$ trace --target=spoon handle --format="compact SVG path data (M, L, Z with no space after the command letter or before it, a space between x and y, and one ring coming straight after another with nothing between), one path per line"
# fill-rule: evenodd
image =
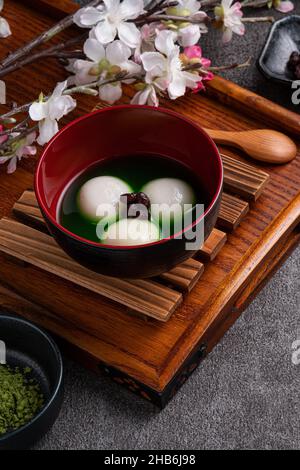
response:
M216 143L226 145L226 144L234 146L236 145L235 135L239 133L237 132L225 131L209 129L205 129L205 130Z
M215 142L219 144L223 144L235 147L241 149L254 159L265 162L275 164L281 164L289 162L295 158L297 154L297 148L294 142L289 137L282 133L271 130L255 130L238 132L230 131L223 131L207 129L205 130Z

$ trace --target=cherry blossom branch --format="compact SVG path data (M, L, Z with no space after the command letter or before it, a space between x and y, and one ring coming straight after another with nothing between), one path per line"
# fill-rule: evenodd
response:
M187 17L183 16L167 15L156 15L144 18L144 23L150 23L160 21L168 21L181 22L193 24L201 24L213 21L208 16L203 22L203 19L199 19L188 16ZM274 22L275 21L274 17L270 16L264 17L256 17L240 18L243 23L270 22Z
M178 1L174 1L170 0L171 1L161 0L157 0L152 2L146 7L146 14L142 15L141 16L137 18L137 20L141 19L143 17L151 15L155 13L156 12L161 11L167 8L178 5Z
M14 123L15 120L9 120L15 115L27 112L31 104L32 103L28 103L17 107L13 107L11 110L4 114L0 116L0 121L4 123Z
M270 1L271 0L243 0L239 3L241 3L241 8L258 8L269 7ZM220 0L202 0L201 3L201 8L204 10L210 10L214 7L219 5L220 4Z
M246 17L241 19L242 22L244 23L248 23L265 22L269 22L273 23L275 20L275 18L271 16L268 16L264 17Z
M268 5L270 1L271 0L242 0L241 3L242 8L261 8ZM201 7L204 11L206 8L210 9L220 4L220 0L202 0L201 3Z
M261 8L268 5L269 1L270 0L245 0L243 1L242 2L242 8Z
M192 64L187 66L182 69L185 71L191 71L196 70L204 74L207 74L211 72L215 72L226 71L234 69L244 68L249 66L250 64L251 66L251 58L247 58L249 59L243 63L239 64L240 63L235 63L227 65L221 66L212 66L204 68L202 64L200 63Z
M72 95L76 93L91 94L95 96L99 93L94 89L110 84L122 81L135 80L142 80L145 76L145 71L138 74L130 74L126 72L122 72L112 78L104 80L97 80L91 83L84 85L77 86L66 89L63 93L63 95ZM230 70L237 68L242 68L250 65L250 57L246 62L241 64L237 63L231 64L229 65L203 68L202 64L193 64L183 67L183 71L190 71L202 69L200 70L205 73L210 72L214 72ZM4 121L5 120L15 115L27 112L33 102L28 103L23 105L12 109L12 110L0 116L0 120ZM45 101L49 98L48 97L44 97ZM2 133L0 135L5 135L5 132Z
M71 14L63 19L48 30L44 32L40 35L11 54L5 59L0 64L0 70L5 68L19 60L21 58L29 54L35 48L46 43L54 37L66 29L73 25L74 19L74 14ZM92 0L87 6L97 6L102 3L102 0Z
M2 144L0 146L0 154L10 149L14 143L18 142L25 138L30 134L38 130L39 125L35 123L35 125L20 132L17 132L17 135L11 138ZM16 132L17 131L13 128L11 134Z
M199 24L203 23L203 19L200 20L191 16L180 16L174 15L160 14L156 14L156 15L144 18L143 22L146 24L147 23L157 22L162 21L167 21L182 22L194 24ZM207 19L209 20L208 16ZM135 20L131 20L134 21L135 23Z
M43 33L32 41L11 54L0 63L0 78L29 64L47 57L54 57L62 59L75 58L83 58L77 50L69 53L60 52L74 44L84 41L84 35L35 54L28 55L33 49L47 42L52 38L73 24L74 14L72 14L63 19L53 27ZM193 24L199 24L203 23L203 19L197 19L192 16L183 16L160 14L164 9L178 4L178 1L155 0L150 3L147 8L147 12L134 20L128 20L138 25L147 24L159 21L166 21L181 22ZM273 17L244 18L240 19L244 23L269 22L275 21ZM265 0L244 0L242 6L252 7L265 5L269 2ZM200 3L202 7L211 6L219 2L215 0L204 0ZM86 6L98 6L104 0L93 0ZM206 22L212 22L211 18L207 17Z
M1 69L0 65L0 78L21 68L29 64L34 62L48 57L65 58L73 57L76 58L82 58L86 57L81 52L75 51L66 52L62 53L62 51L66 49L75 45L80 44L87 38L88 34L89 33L85 33L79 36L63 42L57 45L53 46L35 54L30 55L21 60L19 60L14 63L13 64Z
M251 58L248 59L248 60L243 63L239 64L240 63L235 63L230 65L220 66L209 67L208 66L207 71L212 72L229 71L228 70L244 68L250 66L251 64Z
M67 96L77 94L86 94L94 96L98 96L100 88L110 84L115 84L118 82L134 81L139 82L145 79L146 72L142 70L139 74L135 73L128 73L124 71L111 78L103 80L97 80L89 84L77 86L65 89L61 95ZM1 132L0 136L7 136L9 139L0 145L0 155L8 151L14 143L25 138L30 134L38 129L38 123L31 127L28 126L29 121L29 117L26 117L25 119L14 127ZM250 60L249 60L242 64L232 64L224 66L204 68L201 63L191 64L183 67L182 71L197 71L204 76L212 72L222 71L249 66ZM1 117L2 120L22 112L27 112L33 103L31 102L22 106L15 108ZM45 102L50 98L45 96L44 100ZM18 135L12 137L13 133Z
M87 94L97 96L99 92L95 89L105 85L125 80L142 78L141 74L138 78L136 74L121 73L112 79L100 81L98 80L90 84L73 87L65 90L62 94L65 96L72 95L76 93ZM38 125L34 125L33 127L23 129L24 125L29 122L29 117L26 117L22 122L11 128L1 132L0 136L5 136L6 134L9 138L12 134L19 132L17 136L10 138L6 141L0 144L0 153L6 150L15 142L22 139L34 131L38 129ZM28 113L29 108L32 106L33 102L29 102L21 106L14 108L0 117L0 121L4 122L9 118L18 114ZM50 98L48 96L44 97L44 103Z
M19 106L14 105L11 110L0 116L0 165L9 161L8 172L14 171L18 160L25 156L34 155L37 149L32 145L35 141L40 145L46 144L58 130L60 120L76 107L75 94L99 95L100 99L111 104L119 100L123 95L122 83L134 83L135 93L131 103L158 106L160 96L174 100L185 94L187 90L204 90L205 82L213 78L213 73L248 66L250 59L244 63L212 67L209 59L203 57L201 49L198 45L200 36L208 30L207 26L214 24L222 33L224 43L230 41L234 33L241 36L245 33L244 23L269 22L274 20L272 16L244 18L242 8L263 6L268 2L264 0L244 0L240 2L221 0L188 1L184 0L153 0L149 2L136 1L128 2L125 8L116 9L114 2L106 2L102 9L95 9L104 0L94 0L74 14L68 16L29 43L11 54L0 63L0 78L33 62L48 58L55 58L73 74L66 80L57 84L52 93L45 97L41 92L38 100ZM69 40L35 50L74 23L88 31ZM270 1L267 3L282 12L293 8L292 2Z
M203 0L199 3L201 3L201 8L206 7L211 7L216 5L219 4L219 0Z
M29 116L27 116L27 117L13 128L7 129L3 131L0 132L0 137L7 135L9 135L16 132L25 130L28 126L29 122Z
M131 21L138 25L141 24L145 23L145 21L148 17L153 15L156 14L161 13L168 8L175 6L178 6L178 1L171 1L162 0L153 2L152 1L153 5L152 7L150 3L146 9L146 13L141 15L137 18Z

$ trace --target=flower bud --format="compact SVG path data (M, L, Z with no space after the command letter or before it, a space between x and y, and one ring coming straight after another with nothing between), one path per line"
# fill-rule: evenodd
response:
M187 17L190 16L191 12L189 9L185 8L181 8L174 6L176 7L171 7L166 10L166 14L168 15L175 16Z
M122 69L118 66L116 65L114 65L110 67L109 72L109 73L113 75L117 75L121 73Z
M188 65L190 62L188 57L183 53L180 54L180 59L183 65Z
M174 31L178 31L178 26L174 23L172 23L168 25L168 29Z
M1 122L5 125L14 124L18 121L14 118L1 118Z
M190 64L194 65L192 64L198 64L202 62L201 59L197 58L194 58L190 59Z
M146 87L147 85L145 83L141 82L137 83L134 86L134 88L138 91L143 91Z
M187 47L184 49L184 53L189 59L193 59L196 58L201 59L202 57L202 50L200 46L194 45L196 46L191 46Z
M190 24L189 22L181 22L178 24L178 28L181 29L188 27Z
M89 71L89 75L94 76L99 76L101 71L100 68L99 64L97 65L95 65L91 67Z
M216 17L217 17L220 22L224 17L224 10L223 6L219 5L221 6L216 6L214 10L214 13Z
M102 59L99 63L100 74L103 71L108 70L110 66L110 64L108 60L104 58L105 59Z

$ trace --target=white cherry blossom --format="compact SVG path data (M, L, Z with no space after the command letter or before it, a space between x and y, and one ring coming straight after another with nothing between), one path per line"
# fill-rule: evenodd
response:
M52 94L48 99L44 100L43 96L41 96L38 102L35 102L30 106L29 111L30 118L34 121L39 122L39 136L37 141L41 146L50 141L53 136L58 132L58 121L64 116L73 110L76 106L76 101L70 96L64 96L63 93L67 86L67 81L58 83Z
M147 85L151 85L156 89L160 91L168 91L169 97L172 99L176 99L179 97L184 95L187 88L196 89L198 82L203 79L197 74L182 70L182 63L180 57L180 48L174 44L174 34L170 31L165 30L160 32L157 36L155 43L156 49L160 52L146 52L141 55L142 64L146 72L145 81Z
M182 28L179 28L177 32L177 36L179 44L183 47L187 47L195 45L198 43L202 33L206 33L207 32L207 28L205 24L201 24L191 24ZM205 16L206 18L206 14L204 14Z
M113 41L118 36L128 47L135 48L137 47L140 41L140 32L134 22L128 21L135 19L144 12L144 4L143 0L123 0L122 2L119 0L103 0L104 4L98 8L90 7L80 9L75 16L74 20L77 25L82 27L89 28L94 27L94 33L99 42L103 44L107 44Z
M188 10L191 13L189 14L193 14L199 11L201 7L201 2L197 0L178 0L178 5L180 8Z
M35 142L41 145L47 144L59 130L58 121L76 107L76 102L71 95L78 93L96 96L112 105L122 97L122 83L132 83L136 92L131 104L158 106L160 97L168 97L173 100L184 95L187 89L197 92L204 89L205 82L213 78L211 71L211 61L202 56L202 49L197 45L202 34L207 32L209 25L215 25L223 31L223 42L229 42L234 33L242 36L245 31L242 9L246 6L245 2L234 0L218 0L214 2L205 2L198 0L155 1L151 0L104 0L96 7L84 6L74 16L74 23L90 31L87 41L79 39L80 47L75 50L70 50L61 42L64 68L70 73L67 80L58 84L50 96L40 95L39 100L31 104L14 108L2 116L0 127L0 164L8 163L8 173L15 172L18 161L25 157L36 154ZM20 68L31 54L35 55L30 46L30 54L23 55L27 48L9 56L7 67ZM288 0L265 0L267 6L286 13L292 10L295 2ZM5 38L12 33L7 20L0 16L0 38ZM34 123L27 127L28 118L24 122L14 117L29 108L29 116ZM5 83L0 79L0 102L5 102ZM4 6L4 0L0 0L0 15ZM251 22L263 20L259 18L252 18ZM40 38L33 45L40 46ZM54 52L49 45L50 56ZM39 133L34 132L38 127Z
M159 30L165 29L164 25L159 22L154 22L152 23L143 25L140 30L141 34L141 40L138 46L135 50L134 58L137 63L141 63L141 53L146 52L155 51L155 42L156 36Z
M18 161L25 157L36 155L37 151L36 147L32 145L36 139L36 133L32 132L24 138L20 140L15 142L13 153L10 155L4 157L0 157L0 164L5 164L3 163L9 162L7 169L8 174L14 173L16 169ZM18 133L13 133L12 136L13 138L18 137Z
M200 11L201 5L200 1L194 0L178 0L178 6L170 7L166 12L174 16L185 17L191 17L198 20L199 24L187 24L183 21L178 27L176 32L177 36L176 38L181 46L186 47L192 46L197 44L202 34L208 31L205 21L207 17L207 13Z
M271 0L270 2L271 6L273 5L275 9L281 12L282 13L286 13L292 11L294 8L294 3L288 0Z
M159 102L156 91L155 86L151 84L149 84L144 86L142 90L138 91L131 101L131 104L136 105L147 105L157 107L159 106Z
M241 8L242 6L240 2L233 3L233 0L222 0L221 5L215 8L215 13L216 21L221 23L224 31L223 36L223 42L226 43L230 41L232 37L233 33L239 35L243 35L245 32L245 27L241 19L243 15Z
M6 19L0 16L0 38L5 38L11 35L11 32L10 27ZM4 5L4 0L0 0L0 13L3 9Z
M92 34L83 47L88 60L77 60L73 66L75 73L75 84L80 85L88 84L98 80L112 79L119 73L124 71L130 74L137 74L141 72L141 66L137 64L133 61L129 60L132 54L131 49L118 39L104 47ZM113 103L122 97L122 88L121 84L118 80L117 82L104 85L99 87L99 95L101 99L109 103Z

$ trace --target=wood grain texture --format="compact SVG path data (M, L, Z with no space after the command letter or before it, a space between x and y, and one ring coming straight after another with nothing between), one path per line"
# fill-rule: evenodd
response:
M129 315L125 308L107 298L99 303L99 295L93 292L88 297L84 296L85 289L62 278L60 285L53 283L54 276L29 264L20 271L10 259L0 256L0 279L5 285L0 292L0 303L41 324L67 341L71 350L81 351L83 357L89 357L96 367L99 362L108 364L138 380L159 392L163 391L181 367L186 359L201 341L208 344L208 352L241 312L232 310L245 291L247 299L273 271L279 259L276 249L280 246L280 255L289 251L290 239L298 241L293 235L293 230L300 221L300 164L299 141L300 117L218 77L210 83L207 94L189 95L174 102L162 102L164 106L181 113L204 127L238 131L263 128L269 123L277 129L297 134L298 157L287 165L275 167L266 164L262 169L271 176L259 199L253 204L247 216L233 233L228 234L228 241L214 261L209 263L199 281L167 323L151 320L147 322ZM22 69L7 78L8 99L24 103L37 97L40 91L49 92L57 81L65 78L65 72L50 60L29 68L25 74ZM14 33L10 39L1 40L1 52L3 56L46 28L53 20L25 3L10 0L6 5L5 16L9 21ZM34 159L28 159L14 175L8 176L2 167L0 173L0 217L9 214L13 205L25 190L32 186L32 174L35 163ZM70 119L87 112L95 106L95 101L90 97L78 97L78 107ZM221 147L221 151L244 162L248 161L241 152L226 152ZM74 31L64 32L63 37L69 37ZM271 268L265 271L264 266L270 262Z
M222 104L232 106L234 110L244 113L242 114L250 117L255 121L261 122L261 128L265 128L267 124L272 128L277 129L282 132L286 132L298 139L300 130L300 116L297 114L267 99L239 86L219 76L207 83L208 94L214 98L217 98Z
M172 286L184 292L190 292L195 286L204 272L204 265L198 261L194 259L189 259L169 272L161 275L159 279L163 280Z
M222 154L222 159L224 167L224 184L227 189L251 201L256 201L260 195L261 195L269 180L269 174L253 166L240 161L227 155Z
M213 261L217 256L220 252L221 250L224 246L227 240L227 234L217 229L214 229L212 233L208 239L207 240L204 246L197 255L199 258L206 262Z
M66 2L65 0L44 0L40 1L32 0L18 0L28 6L30 6L33 8L37 8L41 12L48 16L53 17L53 19L60 19L67 15L74 13L74 2L70 1ZM75 7L76 10L76 4Z
M227 131L206 129L211 138L218 144L228 145L240 149L255 160L268 163L281 164L287 163L293 160L297 154L297 149L296 145L290 137L280 132L268 129L259 129L255 130L238 132L234 131Z
M136 312L146 315L161 321L167 321L182 301L181 294L156 282L148 280L138 280L130 281L107 277L93 272L81 266L66 255L56 243L52 237L8 218L3 218L0 222L0 251L59 277L70 281L87 289L121 304ZM187 262L182 266L177 268L166 277L170 283L181 281L180 286L184 283L180 278L185 278L188 285L199 272L199 268L203 266L193 259L191 263Z
M236 197L226 193L224 193L223 196L220 210L220 214L218 220L218 227L226 231L232 231L236 229L243 219L246 216L250 209L248 202Z

